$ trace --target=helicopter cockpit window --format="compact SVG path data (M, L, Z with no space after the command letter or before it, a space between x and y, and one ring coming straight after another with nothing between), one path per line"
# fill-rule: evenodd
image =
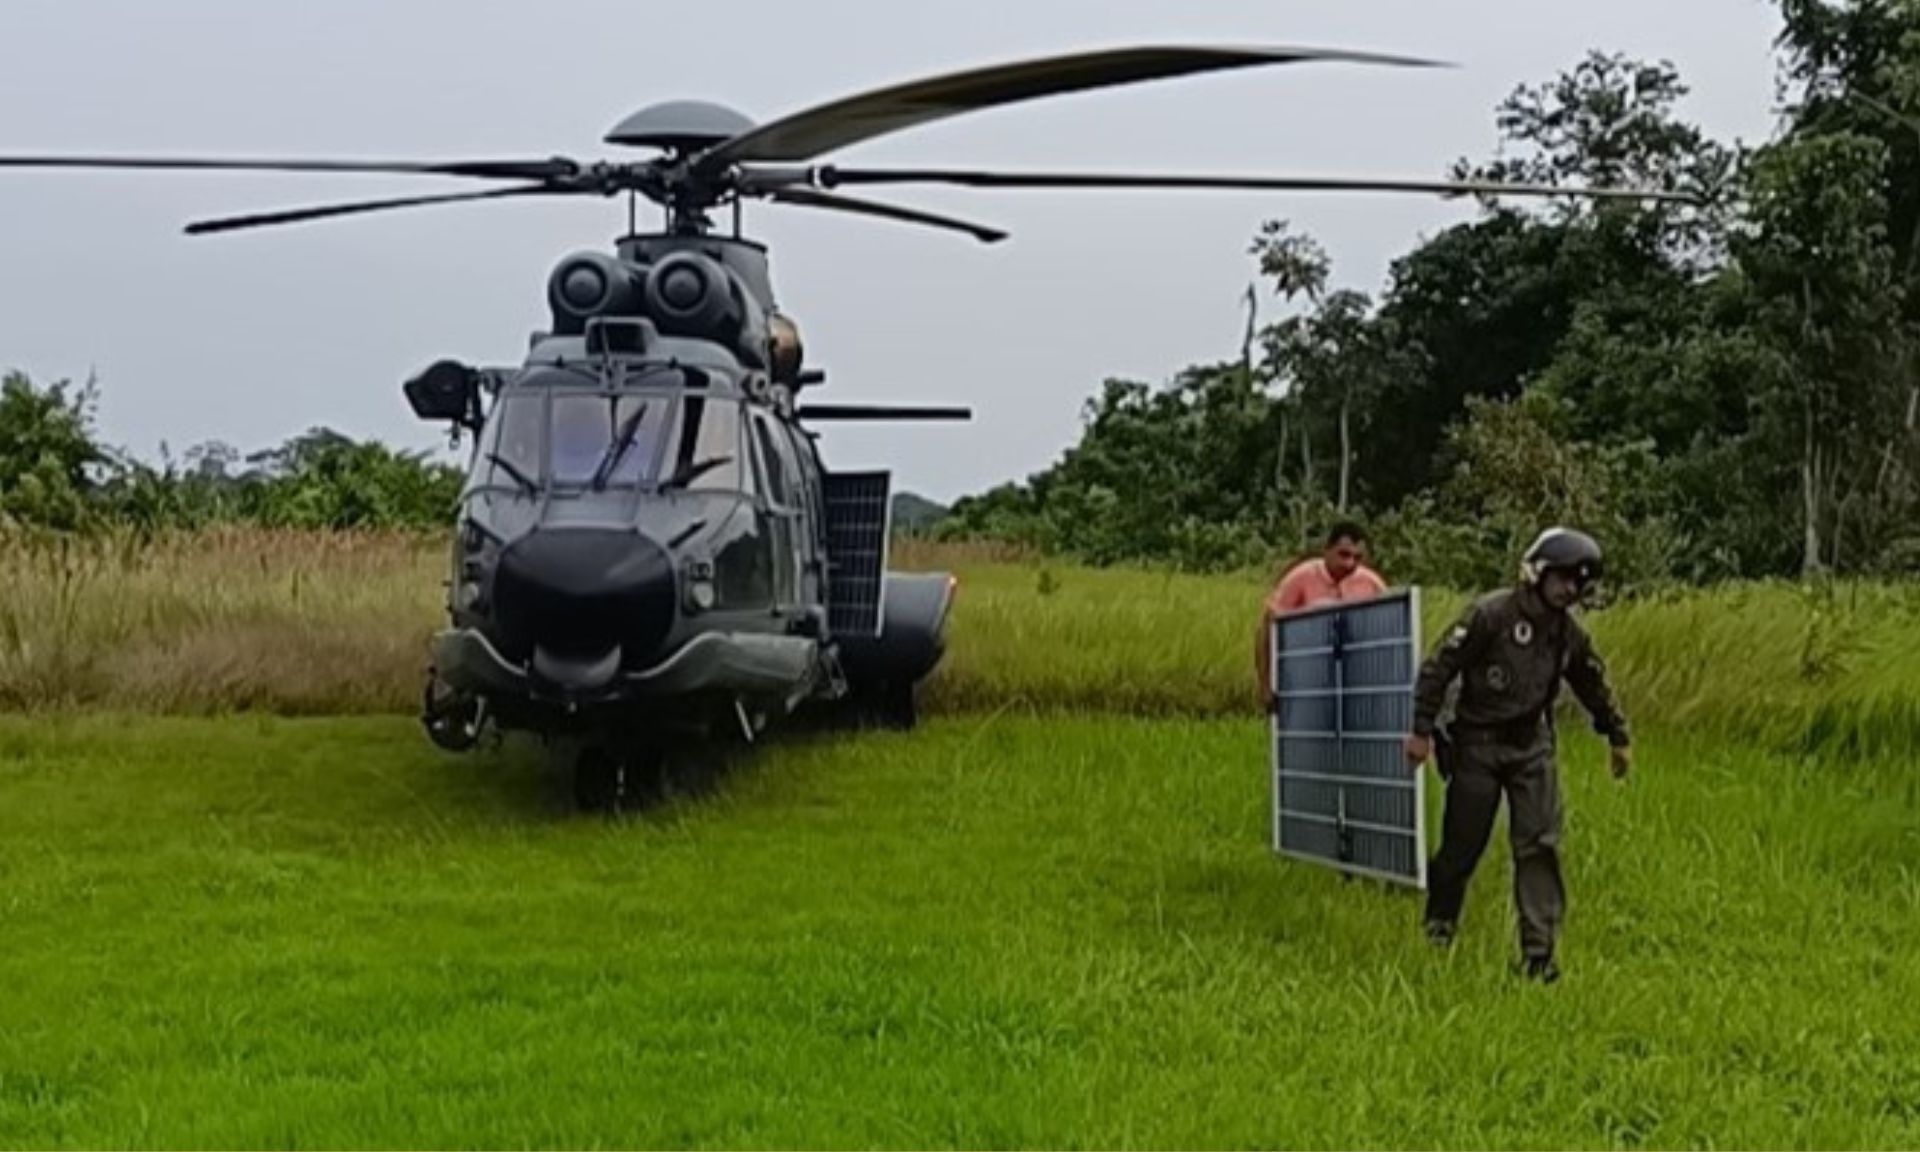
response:
M668 438L668 452L660 467L662 486L689 490L741 492L747 473L743 459L740 404L736 401L716 399L689 392L680 401L677 419Z
M674 400L664 395L613 395L589 392L556 392L552 398L549 448L552 481L557 485L576 486L597 482L604 486L630 485L654 479L661 440Z
M499 399L492 414L491 425L483 440L484 451L478 472L484 484L529 491L537 487L539 475L543 408L541 395L510 392Z

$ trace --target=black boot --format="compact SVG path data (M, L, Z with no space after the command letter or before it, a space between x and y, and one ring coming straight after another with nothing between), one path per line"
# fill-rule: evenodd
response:
M1528 955L1525 960L1525 974L1527 978L1538 980L1544 984L1550 984L1558 980L1561 974L1552 953Z

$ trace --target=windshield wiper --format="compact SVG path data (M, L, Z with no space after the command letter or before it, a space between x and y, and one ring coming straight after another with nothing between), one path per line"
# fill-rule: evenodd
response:
M506 473L519 484L522 490L529 494L537 494L538 486L517 467L496 452L488 452L485 458Z
M663 492L684 487L694 479L715 467L731 462L734 458L729 453L707 457L683 467L672 476L660 483L658 490Z
M643 401L622 424L595 471L590 486L596 491L602 490L630 445L634 435L649 406Z
M644 400L638 408L623 422L595 470L591 483L593 490L602 490L630 445L633 437L649 406ZM629 387L659 376L684 371L678 363L652 365L628 377L621 382L622 387ZM610 402L617 403L618 393Z

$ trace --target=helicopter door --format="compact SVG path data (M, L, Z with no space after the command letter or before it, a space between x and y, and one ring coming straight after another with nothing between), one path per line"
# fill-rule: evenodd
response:
M763 413L755 411L751 418L754 452L763 462L763 492L769 505L766 518L774 564L774 603L783 613L795 610L800 601L798 552L802 547L801 502L804 498L797 467L790 454L781 452L780 436Z
M775 435L784 437L783 443L792 448L796 471L800 481L795 498L802 514L797 533L798 554L801 562L799 589L804 604L823 605L826 599L825 554L827 523L819 476L807 444L792 427L780 421L775 428Z

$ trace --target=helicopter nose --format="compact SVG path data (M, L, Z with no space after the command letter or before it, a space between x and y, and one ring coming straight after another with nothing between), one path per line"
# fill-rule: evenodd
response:
M569 661L602 661L619 648L622 660L653 653L671 630L676 606L672 564L665 547L633 531L579 528L551 528L532 532L503 551L494 581L495 618L504 647L522 659L540 652Z

